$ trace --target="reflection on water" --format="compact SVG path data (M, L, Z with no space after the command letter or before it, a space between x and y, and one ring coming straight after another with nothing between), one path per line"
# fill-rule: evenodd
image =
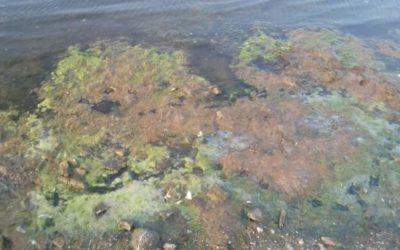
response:
M23 249L31 247L51 249L157 249L276 249L329 248L362 249L366 247L392 249L399 247L400 161L400 59L399 30L394 29L399 22L398 1L388 1L379 5L370 1L293 1L289 4L279 1L174 1L167 4L155 1L97 1L94 7L92 1L20 1L0 3L2 30L0 34L3 52L0 81L0 197L0 249Z

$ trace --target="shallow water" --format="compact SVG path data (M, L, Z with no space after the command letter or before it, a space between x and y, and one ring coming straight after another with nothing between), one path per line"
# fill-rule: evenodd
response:
M365 0L302 0L282 1L276 0L134 1L0 0L0 169L0 244L12 249L56 249L70 247L74 249L124 249L137 246L136 236L117 228L121 221L156 232L161 241L157 244L174 243L181 249L301 249L305 248L400 249L400 179L400 98L400 2L396 0L379 1ZM66 53L67 48L78 43L82 49ZM183 60L177 50L186 55L187 62Z

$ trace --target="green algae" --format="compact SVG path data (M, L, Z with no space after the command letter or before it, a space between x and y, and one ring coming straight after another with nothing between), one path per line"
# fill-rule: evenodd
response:
M356 124L369 133L369 135L373 137L374 143L381 142L381 144L385 142L388 137L390 138L396 131L396 125L390 124L386 119L372 115L372 110L379 109L383 114L386 110L382 103L361 104L351 97L344 96L335 90L329 97L321 97L317 95L312 95L307 99L307 103L315 110L321 112L334 112L342 115Z
M96 69L102 64L102 59L98 52L92 50L88 50L83 52L77 47L70 47L68 50L68 56L64 59L59 62L56 69L52 75L52 79L55 84L67 84L72 86L77 85L81 85L86 83L92 74L94 74Z
M239 59L247 63L259 58L263 59L265 62L269 62L274 61L278 59L286 54L290 51L290 44L286 42L275 39L269 36L262 32L258 32L260 33L247 39L243 44L240 51L239 55Z
M139 175L152 174L157 173L165 168L170 168L169 163L170 153L167 147L163 146L145 146L139 150L129 159L128 164L129 168L137 174ZM169 166L165 166L166 163Z
M164 145L162 137L151 143L137 138L138 116L133 115L143 111L135 107L137 99L155 99L145 108L160 107L167 105L163 98L170 96L184 99L193 98L197 106L200 98L183 89L193 82L207 87L208 82L201 77L187 74L185 57L183 53L161 53L156 50L118 43L104 48L97 44L84 52L76 47L70 49L68 56L59 63L52 79L44 83L39 92L43 100L38 108L54 111L40 114L47 118L36 115L27 115L22 119L26 125L25 133L34 143L34 151L43 153L51 159L45 162L39 174L40 183L35 198L37 216L33 220L33 229L47 233L62 232L81 234L93 234L115 231L120 220L134 221L139 225L147 225L161 212L176 206L187 220L195 242L196 234L203 233L199 209L184 198L189 190L194 198L207 199L206 194L214 184L218 184L229 193L231 206L238 209L249 201L262 209L267 217L266 223L275 229L280 209L285 209L288 215L287 230L294 232L298 230L307 230L312 234L323 234L338 235L361 232L366 221L363 217L364 209L360 203L360 199L378 210L379 221L395 218L389 206L379 206L380 192L387 196L395 196L399 190L399 169L397 164L387 159L385 145L395 146L396 127L380 116L372 117L375 109L386 113L385 105L378 103L361 104L356 100L336 92L327 97L311 96L306 101L314 112L342 114L357 129L361 128L366 136L358 141L361 154L354 158L337 160L332 163L333 176L317 194L293 200L274 190L266 190L248 176L224 175L218 168L218 161L225 153L243 149L228 144L231 134L203 135L190 146L198 152L195 156L187 154L175 156L172 147ZM291 45L287 42L279 41L262 33L247 40L238 58L247 63L259 58L267 62L278 60L291 51ZM341 62L347 67L354 67L360 63L345 39L338 41L328 34L322 40L321 45L335 47L335 52ZM72 175L64 178L81 181L86 187L82 190L72 190L58 180L61 164L76 159ZM121 109L109 114L100 114L91 108L103 99L122 102ZM365 189L369 176L379 176L380 188L375 188L368 194L348 195L348 189L353 183L359 191ZM17 134L17 122L11 120L12 113L3 115L0 111L0 121L9 124L0 129L0 139L9 133ZM117 70L122 65L126 65L126 69L114 79L104 72ZM107 211L100 216L96 216L94 210L100 204L107 206ZM148 96L136 91L144 86L156 89ZM113 86L113 80L129 97L124 96ZM79 177L75 171L79 168L85 171L85 175ZM313 207L313 199L322 202L322 206ZM379 167L374 163L378 157L380 163ZM111 93L103 93L108 86ZM272 104L277 97L271 96ZM213 137L222 137L221 142ZM286 95L280 94L279 101ZM144 110L149 114L157 112ZM346 207L351 211L344 211Z
M137 182L133 182L119 190L103 194L85 194L74 196L70 199L66 200L62 205L55 207L48 203L41 194L36 194L34 201L37 207L36 211L38 220L43 217L48 218L52 218L52 225L48 225L45 229L47 233L58 231L67 232L75 234L90 234L103 233L109 231L114 231L117 227L117 223L122 220L130 220L134 219L140 223L144 223L157 213L169 207L163 203L162 196L160 192L150 186ZM107 210L101 217L96 217L94 210L100 203L106 204ZM43 222L37 221L37 227L43 226Z

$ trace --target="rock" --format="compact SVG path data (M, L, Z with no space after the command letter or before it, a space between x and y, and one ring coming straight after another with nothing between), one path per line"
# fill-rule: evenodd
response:
M166 250L175 250L177 246L174 244L170 243L166 243L163 245L163 249Z
M285 223L286 217L286 212L283 208L282 210L281 208L279 217L278 222L278 226L281 230L283 228Z
M116 150L115 149L115 154L120 157L123 157L125 154L124 150L120 149Z
M160 237L158 233L154 231L146 229L140 228L137 229L136 228L132 234L131 243L131 245L134 250L153 250L158 248L160 244Z
M85 186L83 182L70 178L67 178L63 176L59 176L58 178L58 182L59 181L63 184L69 188L76 190L84 190Z
M56 237L54 240L53 238L52 245L57 249L63 249L64 245L65 245L65 241L63 236L60 236Z
M335 241L331 238L322 236L320 239L323 244L324 245L328 247L335 247L337 245Z
M70 160L68 160L68 164L72 167L77 167L78 165L78 163L76 159L74 158Z
M72 166L68 163L64 161L65 162L61 162L59 166L60 170L61 177L62 176L66 178L70 178L73 174L73 170Z
M216 96L221 94L222 93L220 89L216 86L212 86L209 88L209 92L212 94Z
M260 208L252 208L248 210L247 209L246 214L247 218L252 221L258 222L262 222L263 220L263 214Z
M122 231L128 231L128 232L132 230L132 225L129 223L125 221L122 221L118 223L118 229Z
M102 203L101 203L97 205L93 210L95 216L98 217L99 217L105 214L109 208L106 204Z
M117 101L103 100L99 102L92 104L92 110L105 114L108 114L116 110L117 110L120 105L121 104Z

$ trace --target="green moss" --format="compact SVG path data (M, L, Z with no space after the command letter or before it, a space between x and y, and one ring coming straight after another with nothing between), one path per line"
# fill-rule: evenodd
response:
M128 162L129 168L137 174L142 175L157 172L162 168L167 167L162 164L167 164L170 157L170 154L168 148L164 146L148 146L143 147L136 152L136 155L132 156Z
M251 61L256 59L261 58L266 62L274 61L278 59L290 51L290 47L289 43L278 40L271 37L261 32L260 33L246 40L243 44L239 55L239 59L247 63Z

